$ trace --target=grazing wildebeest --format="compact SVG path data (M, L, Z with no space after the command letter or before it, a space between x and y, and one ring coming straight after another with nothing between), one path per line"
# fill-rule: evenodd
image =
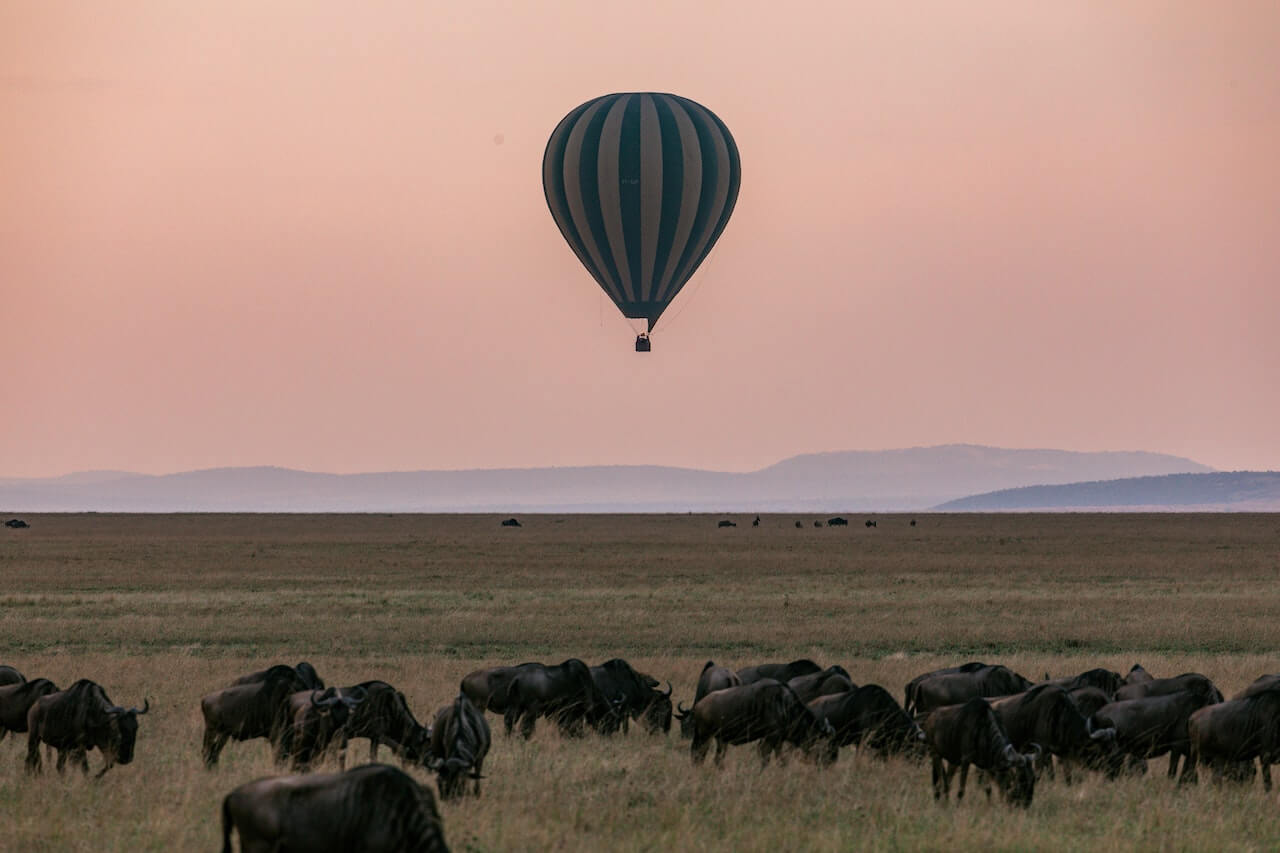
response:
M21 519L14 518L6 521L5 526L10 528L17 529L28 528L29 524L25 521Z
M6 665L0 665L0 685L18 684L26 681L25 676L14 667Z
M1065 688L1068 692L1085 687L1094 687L1113 697L1124 681L1119 673L1103 668L1095 668L1073 676L1069 676L1052 679L1047 677L1041 684L1052 684Z
M964 703L938 708L931 712L922 726L932 757L932 780L935 799L949 798L950 783L956 769L961 771L956 801L963 799L969 765L973 765L995 777L1002 793L1009 803L1029 808L1034 794L1035 774L1033 766L1040 754L1039 746L1028 754L1019 753L1009 739L994 711L985 698L973 698Z
M1076 705L1082 716L1089 719L1101 708L1113 700L1113 696L1109 695L1104 691L1095 687L1082 687L1068 691L1068 695Z
M38 678L29 681L0 685L0 741L10 731L21 733L28 731L28 712L35 701L44 696L58 692L56 685L48 679Z
M990 701L1010 741L1020 752L1037 743L1044 751L1041 761L1052 777L1052 758L1056 756L1062 764L1065 782L1070 785L1072 763L1078 763L1104 771L1110 779L1119 774L1123 761L1123 755L1116 745L1116 732L1114 728L1094 728L1089 719L1081 714L1077 706L1063 687L1053 683L1041 683L1023 693Z
M491 743L490 729L483 712L477 709L464 694L460 693L452 704L444 706L437 712L432 726L431 749L431 762L438 775L438 785L442 799L449 799L464 794L466 777L474 780L474 794L479 797L482 767Z
M1116 729L1116 743L1123 752L1143 761L1169 753L1168 777L1172 779L1176 775L1179 759L1190 754L1186 723L1193 712L1210 703L1202 694L1184 690L1176 693L1115 701L1098 710L1093 717L1094 728L1109 727Z
M1223 695L1208 677L1198 673L1186 673L1175 677L1155 679L1121 686L1115 693L1116 701L1144 698L1172 694L1183 691L1191 692L1201 699L1203 704L1211 704L1223 701Z
M511 684L520 673L537 670L544 664L533 662L528 662L515 666L498 666L474 671L468 674L461 680L460 689L478 709L505 715L509 702L508 692ZM510 727L505 734L510 735Z
M848 520L842 517L832 517L827 520L827 526L848 526Z
M865 525L868 529L869 528L877 527L877 522L874 520L866 520Z
M830 723L835 731L835 741L838 746L852 745L870 750L881 757L893 754L923 755L925 737L921 728L883 687L875 684L867 684L843 693L821 696L809 702L809 708L820 718Z
M28 752L25 764L28 774L41 772L40 744L45 743L58 751L56 769L61 773L68 757L80 765L83 772L88 773L87 751L96 748L102 752L104 765L94 778L100 778L115 764L128 765L133 759L138 727L137 716L149 712L149 700L144 700L143 708L123 708L112 703L101 686L89 679L80 679L65 690L42 696L32 703L28 712Z
M803 523L800 521L794 521L794 526L799 529L803 528Z
M990 698L1010 695L1028 690L1033 683L1002 665L993 665L967 672L946 673L923 680L918 684L915 692L913 710L917 716L942 706L960 704L972 698Z
M571 658L558 665L539 665L517 673L507 689L507 707L504 713L504 724L509 733L519 721L521 734L527 739L532 736L537 718L546 717L554 720L565 736L581 736L587 724L604 735L616 731L621 725L620 707L625 699L620 696L606 697L595 685L588 666L579 659Z
M729 520L721 520L717 523L719 528L724 528L737 527L736 522Z
M366 853L447 853L442 824L432 792L395 767L370 763L341 773L267 777L239 786L224 798L222 806L223 853L232 853L232 830L239 832L241 853L274 853L278 851L309 851L313 853L344 853L357 850Z
M1237 699L1245 698L1275 687L1280 686L1280 674L1264 674L1257 679L1232 698Z
M620 696L624 698L619 709L622 715L621 721L624 732L629 732L629 720L634 719L642 720L649 733L669 730L671 722L670 684L666 693L656 689L659 682L653 677L636 671L624 659L616 658L597 666L590 667L591 676L597 688L603 695L612 699Z
M1192 713L1188 720L1188 735L1191 750L1179 781L1197 781L1197 764L1203 764L1212 770L1216 779L1231 778L1243 780L1252 774L1252 760L1257 757L1261 766L1264 790L1270 792L1272 784L1269 765L1280 762L1280 689L1258 689L1247 696L1203 707Z
M709 660L705 664L696 687L694 705L710 692L738 685L742 683L737 673L724 666L719 666ZM682 704L678 704L676 716L680 721L681 735L686 738L693 737L692 709L685 710Z
M506 519L501 522L501 526L506 527L520 527L522 526L518 519L512 517Z
M808 704L817 697L850 691L856 687L846 670L842 666L834 665L825 670L792 678L786 682L793 689L804 703Z
M716 743L715 763L721 766L727 745L740 745L759 740L762 764L766 765L773 753L784 759L781 750L784 742L800 747L808 756L824 766L833 763L839 754L831 724L818 718L786 684L770 679L761 680L712 692L694 705L691 756L695 765L704 761L712 741Z
M305 690L324 689L326 685L309 662L302 661L296 667L280 664L237 678L230 685L258 684L277 679L289 678L291 672L295 677L295 683L300 685L296 690Z
M204 696L200 702L205 725L202 753L206 768L213 768L229 738L241 741L265 737L274 744L278 744L283 732L291 723L287 699L296 692L311 690L303 676L292 667L281 665L245 678L262 675L262 679L233 685Z
M821 667L810 659L798 659L787 663L769 663L743 668L737 672L741 684L745 685L761 679L768 678L785 683L794 678L823 671Z
M1135 663L1129 672L1122 681L1122 686L1152 681L1153 677L1139 664Z
M909 521L909 526L913 527L917 526L917 520L913 519Z
M345 767L345 753L348 741L353 738L368 738L370 742L369 761L376 761L379 746L384 743L406 764L424 764L430 749L430 729L421 725L411 712L403 693L384 681L372 680L349 687L339 688L338 695L345 697L353 697L363 694L363 700L352 706L347 722L340 734L339 767Z
M331 687L324 690L299 691L290 695L286 701L288 722L276 744L276 760L279 765L291 761L294 772L307 772L313 760L323 755L332 745L344 743L344 731L352 715L353 709L364 701L367 693L359 688L347 688L353 692L344 696L340 688Z
M761 521L760 516L757 515L753 520L752 525L754 527L759 527Z
M974 672L991 665L976 661L953 667L942 668L915 676L905 687L903 709L909 714L915 714L916 695L919 685L924 681L939 675Z

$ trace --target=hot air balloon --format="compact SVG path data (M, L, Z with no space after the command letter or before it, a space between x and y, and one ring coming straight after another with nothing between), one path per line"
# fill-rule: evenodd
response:
M687 98L665 93L618 93L598 97L575 108L561 120L548 141L543 162L543 186L550 212L566 241L594 279L627 318L646 320L647 328L636 340L636 351L650 351L649 335L661 315L695 272L724 229L734 209L740 185L740 161L737 147L725 124L713 112Z

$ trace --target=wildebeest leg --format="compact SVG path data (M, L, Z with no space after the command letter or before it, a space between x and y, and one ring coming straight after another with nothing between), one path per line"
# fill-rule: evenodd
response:
M61 749L60 748L57 752L56 764L55 765L56 769L59 774L65 773L65 767L69 752Z
M34 727L32 727L29 735L28 752L25 763L25 769L28 774L37 775L41 772L40 739Z
M376 761L379 744L379 739L377 735L370 736L370 762ZM345 737L344 739L344 748L345 746Z
M77 747L73 753L73 761L79 764L83 774L87 776L89 771L89 765L87 757L87 750L82 747Z
M206 769L211 769L217 764L220 754L230 736L224 733L219 733L215 730L206 727L202 747L202 755Z
M1169 779L1175 778L1180 757L1183 755L1178 750L1170 749L1170 760L1167 775Z
M535 730L536 720L536 714L531 711L525 711L521 717L520 722L520 733L525 740L529 740L532 736Z
M774 743L768 738L762 738L758 747L761 760L761 765L762 769L768 766L771 756L777 749L778 745ZM779 759L781 762L781 755L779 751Z
M1261 772L1264 790L1266 792L1270 792L1272 785L1270 771L1270 765L1264 758L1260 757L1259 759L1259 763L1261 767Z
M504 727L506 736L510 737L512 733L515 724L519 718L520 714L519 710L514 707L508 707L503 715Z
M1053 755L1045 750L1037 760L1036 769L1038 774L1043 774L1051 781L1055 780L1055 772ZM1063 773L1066 784L1070 785L1070 772L1066 764L1065 760L1063 760Z
M724 756L727 750L727 743L722 739L718 737L716 739L716 751L714 759L715 764L718 769L722 767L723 765Z
M1178 785L1189 784L1196 784L1198 780L1197 766L1201 759L1197 746L1193 743L1187 759L1183 764L1183 769L1178 781Z
M104 765L98 773L94 777L95 780L101 779L104 774L115 764L109 755L104 754ZM87 774L88 767L87 755L84 761L84 769Z
M946 796L949 796L949 784L950 778L949 774L944 773L942 758L935 753L932 757L932 780L935 800L939 800Z
M958 787L957 792L957 802L959 803L963 798L965 792L967 777L969 769L969 762L961 762L959 770L960 770ZM954 764L950 770L953 772L955 768Z
M1065 784L1069 786L1073 784L1073 778L1072 774L1073 760L1064 756L1059 756L1057 760L1061 765L1062 772ZM1052 767L1053 761L1049 757L1050 765L1049 763L1050 773L1052 775ZM1047 752L1046 757L1048 758ZM1051 779L1053 778L1050 774Z
M695 729L692 740L691 749L691 757L693 765L700 765L705 759L711 742L710 738L701 737Z

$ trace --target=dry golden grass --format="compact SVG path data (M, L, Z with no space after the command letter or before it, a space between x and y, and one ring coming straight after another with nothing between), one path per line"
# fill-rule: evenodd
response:
M0 848L18 850L218 850L220 797L239 783L274 772L263 741L230 745L213 773L201 768L199 696L269 662L311 660L330 684L382 677L403 689L421 720L455 695L459 677L478 666L578 656L595 663L618 654L674 684L686 702L705 659L737 666L799 656L845 665L858 683L879 682L897 696L913 674L974 658L1003 662L1033 678L1101 665L1124 671L1138 661L1157 675L1202 670L1230 695L1263 672L1280 671L1280 517L1273 515L967 515L878 517L878 528L813 529L810 516L767 517L760 528L717 529L708 516L529 516L521 529L500 529L494 516L27 516L32 529L0 533L0 661L62 684L92 676L122 705L151 697L153 712L142 719L136 760L95 784L74 774L27 779L22 771L25 735L0 741ZM979 791L960 807L933 804L927 765L872 762L847 751L829 772L797 762L761 771L754 749L732 748L724 770L690 767L686 741L643 736L567 741L543 726L530 743L506 739L496 731L482 799L444 806L447 835L456 849L895 849L992 847L1018 849L1274 849L1280 841L1276 799L1256 786L1177 790L1163 778L1163 760L1144 778L1073 786L1043 782L1028 813L988 803Z

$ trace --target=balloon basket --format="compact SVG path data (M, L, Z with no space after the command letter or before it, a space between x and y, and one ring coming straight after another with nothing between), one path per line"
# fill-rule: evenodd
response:
M651 343L647 334L641 334L637 336L635 344L635 352L651 352Z

